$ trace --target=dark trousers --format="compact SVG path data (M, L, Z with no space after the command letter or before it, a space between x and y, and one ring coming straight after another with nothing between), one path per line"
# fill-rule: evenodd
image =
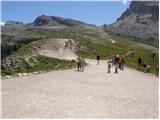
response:
M118 73L118 68L115 68L115 73Z
M121 70L124 70L124 64L121 64Z
M77 63L78 70L79 72L81 68L81 64L79 63Z
M97 65L99 65L99 60L97 60Z

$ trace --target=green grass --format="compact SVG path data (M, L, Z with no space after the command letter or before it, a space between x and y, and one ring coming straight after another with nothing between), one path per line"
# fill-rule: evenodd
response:
M28 29L27 31L23 31L25 32L19 36L22 38L33 38L31 39L36 38L45 38L46 34L45 35L45 31L34 29Z
M157 52L156 55L154 59L152 58L152 54L153 54L152 50L137 47L137 44L140 43L140 42L136 42L131 40L131 39L125 37L122 37L122 36L112 36L112 39L116 40L117 42L119 42L119 46L121 46L121 48L124 48L124 49L129 50L130 48L134 48L135 49L134 57L132 58L131 55L125 57L125 61L127 62L125 63L127 66L135 69L137 68L137 60L139 57L141 57L143 61L143 60L147 62L151 65L151 73L156 73L156 65L159 64L159 54ZM138 39L137 41L139 41ZM143 44L143 42L141 42Z
M87 50L83 50L83 49L76 53L80 56L85 58L89 58L93 59L97 57L96 56L98 53L101 57L101 59L107 59L112 57L118 54L128 51L130 48L130 46L124 42L118 41L118 42L113 44L108 40L106 38L106 42L101 43L97 43L91 42L91 40L86 39L82 37L77 37L76 40L80 45L80 46L84 46L88 49Z
M15 74L15 72L6 70L1 70L1 76L4 76L11 75Z
M20 46L20 47L17 52L21 52L23 54L29 50L30 49L34 47L30 44L26 45L24 45Z
M159 62L159 57L157 53L154 59L152 57L152 52L151 52L148 50L143 49L139 48L135 50L135 53L133 58L132 59L131 55L125 57L125 64L129 67L136 69L137 67L137 59L140 57L145 61L151 65L151 70L150 68L151 73L156 73L156 66Z
M35 60L36 58L37 62L34 62L33 66L30 66L26 63L24 63L22 68L17 69L16 71L12 71L2 70L1 73L2 76L9 75L13 75L17 73L29 73L41 71L46 71L59 70L70 69L75 67L76 65L74 61L61 60L57 59L44 56L40 55L35 57L34 58ZM33 62L32 60L33 58L31 58L29 62Z
M43 71L58 70L66 69L70 69L75 67L75 62L73 61L61 60L53 58L47 57L40 55L36 57L36 58L38 62L33 65L35 66L30 66L25 70L28 72Z
M87 50L80 50L77 54L82 57L85 58L95 59L98 52L99 55L100 53L101 59L107 59L112 57L118 54L129 51L132 47L133 48L135 49L135 53L133 58L132 59L131 55L126 56L125 59L126 63L125 63L128 67L136 69L137 67L137 59L140 57L144 60L148 62L151 66L151 73L156 73L156 66L159 62L159 57L157 52L156 55L156 56L153 60L152 56L152 52L151 50L137 47L138 42L135 42L131 40L128 38L123 37L119 36L112 36L112 39L117 41L118 42L113 44L110 42L106 41L106 43L102 44L94 43L81 37L77 40L80 44L80 45L88 47L87 48Z
M82 57L87 58L95 59L97 54L99 54L101 57L101 59L106 59L111 57L121 52L124 52L124 50L119 48L115 46L116 47L113 47L109 45L104 45L93 43L90 42L87 47L89 49L85 50L82 50L78 52L78 55Z

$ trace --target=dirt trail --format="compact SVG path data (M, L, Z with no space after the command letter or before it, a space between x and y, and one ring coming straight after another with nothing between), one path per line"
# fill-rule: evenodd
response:
M11 78L2 80L2 118L158 118L158 77L140 72L131 69L125 68L125 70L121 71L117 74L114 73L114 68L112 68L112 71L109 75L107 72L107 68L106 61L101 61L100 65L96 65L96 60L85 60L91 64L86 67L84 72L78 72L74 69L61 71L56 71L40 74L28 76L24 76L15 78Z
M112 43L115 43L118 42L112 39L109 39Z
M67 43L69 40L69 39L62 39L58 38L60 39L54 39L54 40L52 39L48 40L43 46L43 48L39 51L40 55L42 55L55 58L62 59L71 60L76 59L77 55L75 53L75 44L73 40L71 38L70 41L72 41L72 44L74 45L70 46L70 44L66 44L69 46L65 47L65 44L66 46L65 42ZM69 48L71 47L71 49Z

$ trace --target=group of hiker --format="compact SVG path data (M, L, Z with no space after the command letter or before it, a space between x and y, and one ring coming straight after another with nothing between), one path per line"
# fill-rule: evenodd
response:
M118 73L118 69L123 70L124 70L124 65L125 61L123 56L119 55L116 56L112 58L107 61L108 71L107 69L108 73L111 73L111 69L114 65L115 69L114 73ZM141 59L143 58L139 57L137 60L137 70L147 73L151 73L150 72L151 65L146 61ZM84 67L86 63L84 59L79 57L76 59L77 67L77 71L84 71ZM96 56L97 64L98 66L100 63L100 55L98 55ZM156 75L159 76L159 64L157 64L156 69Z
M115 73L118 73L118 69L123 70L124 70L124 62L125 62L123 57L118 55L117 56L113 58L108 60L107 65L108 63L108 73L111 73L111 67L115 66ZM77 71L82 71L83 72L84 71L84 67L86 63L84 59L79 57L76 59L77 67ZM97 55L96 57L97 61L97 65L101 64L100 63L100 55Z
M137 61L137 70L147 73L150 73L150 69L151 67L150 64L146 61L141 59L143 58L139 57ZM158 77L159 73L159 64L157 64L156 69L156 74ZM152 57L153 57L153 56L152 55Z
M149 74L150 70L150 66L151 67L149 63L146 61L141 59L143 58L139 57L137 61L137 70L147 73L148 72Z
M115 73L118 73L118 69L123 70L124 70L124 64L125 62L123 56L116 55L118 56L111 58L113 59L109 59L107 63L108 63L108 73L111 73L111 66L112 68L114 64L115 67Z
M84 71L84 67L86 63L84 59L80 57L79 56L76 60L77 66L77 71L79 71L83 72Z
M69 48L70 50L71 51L73 47L73 41L71 39L67 39L69 40L65 42L65 47L64 45L65 49Z
M111 69L114 65L115 69L114 73L118 73L118 69L123 70L124 70L124 65L125 61L123 55L124 54L119 54L121 55L117 55L113 57L107 61L108 71L107 69L108 73L111 73ZM151 66L146 60L142 60L142 59L140 56L137 60L137 70L141 71L145 73L150 73L150 70ZM76 60L77 66L77 71L81 71L82 72L84 71L84 67L86 63L84 59L80 57L79 56ZM65 48L68 47L69 47L71 51L73 44L71 40L69 38L67 42L65 42ZM97 63L98 66L100 64L100 60L101 58L99 54L98 53L96 57ZM157 64L156 69L156 75L159 76L159 64ZM134 57L134 52L136 51L132 50L132 54L131 52L132 58ZM153 60L155 57L155 53L153 53L152 56Z

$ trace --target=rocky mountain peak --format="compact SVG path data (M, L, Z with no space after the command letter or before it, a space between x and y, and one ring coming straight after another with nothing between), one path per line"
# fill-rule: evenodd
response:
M139 16L147 15L150 16L150 19L156 22L158 22L159 18L159 2L157 1L132 1L129 8L126 10L118 20L122 19L120 20L122 20L126 17L132 14L137 14Z
M25 24L23 22L13 21L14 20L9 20L4 24L7 25L20 25Z
M158 45L158 37L159 29L158 31L159 23L159 2L157 1L131 1L130 7L118 18L116 22L105 27L104 27L106 31L111 33L114 34L121 35L133 38L134 39L138 39L149 44L156 46Z
M42 15L38 17L37 17L32 24L32 25L37 26L73 26L82 24L86 24L85 23L78 21L70 19L60 18L62 17L50 16Z

